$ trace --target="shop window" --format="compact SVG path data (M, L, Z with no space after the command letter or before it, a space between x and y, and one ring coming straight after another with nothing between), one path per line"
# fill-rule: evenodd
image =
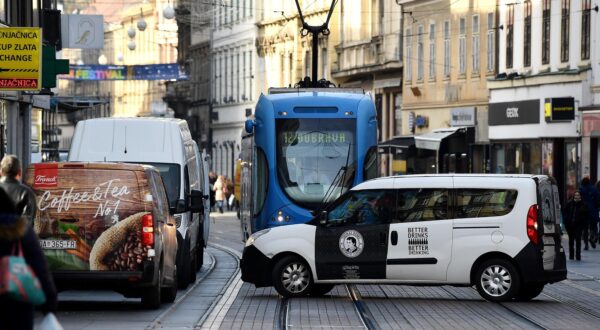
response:
M438 220L448 219L448 189L401 189L397 191L396 214L396 222L412 222Z
M456 214L456 218L477 218L501 216L505 215L511 212L517 199L517 190L489 189L456 189L456 205L455 210Z

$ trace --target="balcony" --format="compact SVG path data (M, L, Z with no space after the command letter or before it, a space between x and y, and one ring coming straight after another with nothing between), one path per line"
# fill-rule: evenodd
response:
M353 76L380 73L391 70L400 70L402 66L397 46L393 48L393 52L386 51L387 45L384 44L384 38L377 36L369 40L346 42L335 46L338 57L337 66L333 68L332 75L335 78L349 78ZM388 45L392 47L395 45Z

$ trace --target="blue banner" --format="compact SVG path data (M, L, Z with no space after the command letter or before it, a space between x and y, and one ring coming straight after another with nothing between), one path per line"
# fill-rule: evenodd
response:
M188 80L188 75L179 65L175 64L160 64L138 65L126 66L104 65L70 65L70 71L68 75L59 75L59 79L76 80L165 80Z

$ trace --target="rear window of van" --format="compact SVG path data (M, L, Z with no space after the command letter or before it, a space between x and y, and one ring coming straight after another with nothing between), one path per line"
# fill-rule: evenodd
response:
M494 189L455 189L457 200L455 210L455 218L475 218L501 216L505 215L511 212L516 202L518 193L516 190Z

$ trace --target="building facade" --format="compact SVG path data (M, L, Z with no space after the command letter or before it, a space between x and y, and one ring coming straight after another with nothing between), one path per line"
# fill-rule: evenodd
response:
M332 35L336 29L340 40L330 51L335 51L336 58L331 67L333 79L345 87L357 87L371 93L376 105L379 128L379 140L384 145L393 145L387 148L381 148L381 174L406 173L406 162L402 160L401 154L403 150L400 146L390 142L393 137L403 135L401 129L403 120L401 113L403 100L402 85L402 7L394 0L361 0L349 2L340 1L335 11L341 16L332 29Z
M255 44L258 29L256 24L262 11L262 3L258 0L235 0L237 1L219 2L213 3L213 25L211 55L212 59L212 81L211 102L212 108L211 117L212 143L211 147L213 158L212 169L232 179L234 172L234 164L239 154L241 143L241 132L246 118L251 115L258 96L258 90L256 79L257 58Z
M594 11L591 0L566 0L558 1L540 0L517 3L510 1L499 1L499 24L504 27L499 33L499 75L489 82L490 94L489 134L491 145L491 164L493 173L526 173L551 175L557 180L563 201L574 192L583 174L592 175L597 179L597 145L593 125L596 120L594 113L598 110L598 85L594 73L598 74L598 45L595 39L598 33L598 14ZM581 140L582 115L580 110L590 111L588 121L591 126L586 131L586 142L582 151ZM590 155L593 148L594 160Z
M417 0L400 2L403 6L404 78L402 108L402 134L414 136L416 148L407 156L407 168L418 173L459 172L487 172L488 136L487 124L488 110L488 97L487 80L495 75L496 25L496 3L488 1L461 1Z

